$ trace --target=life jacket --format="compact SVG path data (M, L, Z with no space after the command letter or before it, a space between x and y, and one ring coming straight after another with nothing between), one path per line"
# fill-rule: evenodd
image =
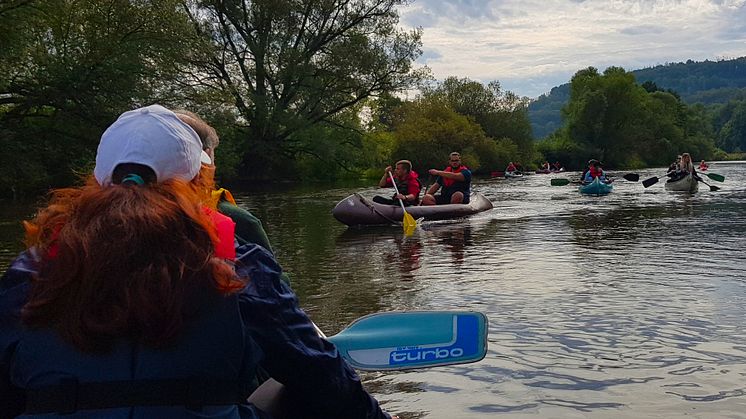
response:
M395 184L397 189L400 193L404 195L413 194L415 197L414 203L417 204L419 201L419 197L422 186L418 175L415 171L411 170L408 175L404 180L399 179L398 177L394 177Z
M511 165L510 163L506 169L507 172L513 172L517 170L515 165L511 163ZM450 166L449 167L450 169Z
M443 186L444 188L448 188L455 184L459 182L457 180L444 177L443 178ZM462 171L463 170L467 170L469 169L465 166L461 165L461 166L454 170L453 170L451 166L449 166L444 170L445 172L458 173Z
M236 224L231 218L207 207L203 207L203 211L210 217L217 231L217 242L213 241L213 245L215 249L214 256L228 260L233 261L235 260L236 254L234 245L235 229Z
M603 175L603 170L594 166L590 168L590 173L591 179L597 178Z

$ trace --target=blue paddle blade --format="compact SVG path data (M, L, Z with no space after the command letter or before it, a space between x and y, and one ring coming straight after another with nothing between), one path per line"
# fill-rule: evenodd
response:
M423 311L421 312L400 312L378 313L360 318L340 333L329 338L337 347L341 354L354 368L362 370L395 370L410 369L476 362L484 358L487 350L487 330L488 322L485 314L477 312Z

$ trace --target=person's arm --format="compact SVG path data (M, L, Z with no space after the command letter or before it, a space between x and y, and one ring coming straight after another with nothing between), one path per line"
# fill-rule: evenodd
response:
M288 417L361 418L385 419L390 417L382 411L376 400L365 391L356 373L341 356L334 345L318 335L312 322L298 305L297 297L280 279L281 269L271 254L256 246L240 246L240 254L237 258L236 270L239 276L249 278L247 286L239 295L239 308L246 332L260 347L264 355L261 365L275 380L284 385L287 398Z
M384 171L384 173L378 184L379 188L390 187L394 186L393 185L389 174L391 172L392 168L391 166L387 166Z
M237 206L227 201L219 201L217 208L220 213L229 217L236 223L235 232L236 238L240 244L253 243L257 244L265 248L271 252L272 250L270 242L260 220L247 210Z
M440 177L452 179L459 181L464 181L465 179L463 174L459 173L448 172L434 169L430 169L429 173L432 175L440 176Z

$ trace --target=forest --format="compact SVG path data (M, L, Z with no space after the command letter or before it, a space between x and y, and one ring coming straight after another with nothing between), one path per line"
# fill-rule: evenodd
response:
M548 159L576 169L593 156L615 168L628 168L667 164L673 155L684 150L706 159L746 149L746 98L731 93L739 84L737 76L718 75L724 82L707 84L711 101L706 103L702 92L640 79L635 74L614 66L601 72L593 68L579 69L567 87L560 118L545 136L532 131L530 107L549 99L551 95L534 102L503 89L498 80L484 83L456 75L435 81L427 68L415 65L422 52L422 30L401 30L396 10L405 0L359 0L355 2L268 0L240 2L156 0L145 2L122 2L114 0L10 0L0 4L0 137L5 151L0 157L0 197L34 196L47 188L73 185L92 169L100 133L124 111L153 103L195 111L217 129L222 140L215 156L221 181L329 180L379 176L382 168L401 158L411 159L417 171L444 167L449 151L461 151L464 162L478 174L503 169L509 161L519 161L529 169ZM703 97L701 104L689 104L683 97Z
M746 151L746 131L742 125L745 119L742 114L746 100L746 57L724 60L696 62L691 60L681 63L672 63L631 71L637 82L645 86L650 90L665 90L675 95L688 105L692 106L701 105L705 107L706 119L712 130L717 147L729 153ZM567 103L570 97L570 84L568 83L553 88L549 93L539 97L529 105L529 115L532 125L533 133L536 138L544 138L553 133L562 126L562 109Z

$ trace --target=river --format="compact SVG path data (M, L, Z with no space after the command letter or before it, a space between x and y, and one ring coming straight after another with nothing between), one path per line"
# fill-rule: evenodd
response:
M619 178L612 194L604 197L581 196L573 185L550 187L552 177L572 177L578 174L533 175L518 179L478 179L472 186L493 201L495 209L458 221L424 222L411 238L403 236L400 226L348 229L329 214L334 204L354 191L370 197L380 191L370 187L304 187L235 193L239 202L263 220L279 260L290 275L303 307L328 335L339 331L356 318L372 312L395 310L479 310L489 317L489 352L483 361L472 364L403 372L362 373L366 385L387 410L405 419L420 418L555 417L570 418L650 418L655 417L746 418L746 162L712 163L709 171L726 176L725 183L707 182L722 189L712 193L704 184L696 194L665 192L662 181L648 188ZM4 270L21 245L19 221L33 213L30 205L4 205L0 213L0 270ZM661 168L639 171L641 180L666 172Z

